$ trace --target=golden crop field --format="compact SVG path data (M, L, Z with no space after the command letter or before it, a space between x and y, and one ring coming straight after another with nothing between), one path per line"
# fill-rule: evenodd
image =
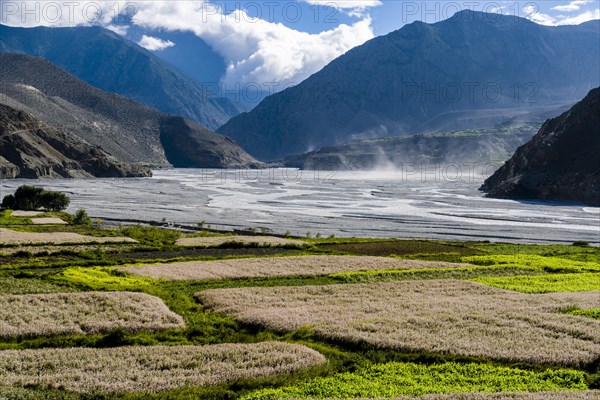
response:
M275 342L264 342L255 344L228 344L205 346L160 346L126 347L103 349L77 348L63 349L9 350L0 352L0 381L5 385L25 387L35 385L47 388L63 388L72 392L159 392L185 386L208 386L243 378L252 378L283 374L311 366L322 364L327 360L319 353L304 346Z
M559 314L559 310L566 307L595 308L600 307L600 297L597 292L563 294L530 295L506 291L467 281L429 280L371 284L226 289L202 291L197 296L204 305L215 311L235 316L239 321L281 331L293 331L306 326L322 337L342 340L353 343L364 342L380 347L399 350L435 352L469 356L488 357L493 359L574 366L581 366L596 360L600 352L600 322L570 315Z
M135 275L157 279L182 280L209 280L291 276L326 275L341 272L378 270L390 270L440 268L455 268L471 266L467 264L440 262L433 262L414 260L403 260L384 257L354 256L303 256L299 257L251 258L205 262L199 261L123 267L119 268L120 271Z
M110 293L86 292L84 293L67 293L0 296L0 338L66 334L96 333L109 331L118 328L124 328L130 330L157 330L184 327L185 323L181 317L168 309L160 298L141 293L115 292Z

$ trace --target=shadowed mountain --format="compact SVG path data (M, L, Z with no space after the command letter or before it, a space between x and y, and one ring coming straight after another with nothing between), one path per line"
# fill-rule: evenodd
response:
M21 53L45 58L91 85L106 91L116 93L166 113L188 117L212 129L216 129L241 111L237 105L228 99L214 96L218 80L215 87L207 87L167 62L138 45L109 30L99 27L51 28L44 27L28 28L16 28L0 25L0 52Z
M530 142L519 148L511 159L483 184L481 189L487 192L489 197L581 201L600 207L600 88L593 90L579 103L567 112L556 118L548 120Z
M110 156L101 149L90 145L81 139L66 132L46 126L30 114L16 110L0 103L0 178L51 178L132 177L151 176L150 169L125 163Z
M518 17L463 11L444 21L433 24L415 22L385 36L378 37L348 52L300 84L267 98L252 111L238 115L217 131L230 136L257 158L265 160L275 159L353 140L467 129L492 127L509 118L571 105L600 83L600 26L597 21L576 26L547 27Z
M229 138L219 135L189 120L182 123L183 118L164 114L117 95L104 92L89 85L44 59L18 54L2 53L0 57L0 102L33 115L45 124L77 136L91 144L100 147L111 155L124 161L165 166L172 164L182 167L212 168L247 167L261 165ZM183 124L183 129L172 129L173 124Z

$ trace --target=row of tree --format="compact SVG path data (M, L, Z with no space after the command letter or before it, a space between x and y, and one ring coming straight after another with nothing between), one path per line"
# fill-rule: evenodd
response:
M70 198L62 192L51 191L38 187L25 185L19 187L14 194L11 194L4 197L1 206L4 209L34 211L42 208L48 211L52 211L56 212L65 210L68 206L70 202Z

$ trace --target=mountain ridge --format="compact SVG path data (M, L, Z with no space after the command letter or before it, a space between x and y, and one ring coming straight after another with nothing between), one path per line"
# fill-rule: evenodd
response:
M195 152L188 157L186 165L180 166L203 168L252 167L261 165L231 140L191 121L186 122L187 129L179 133L179 147L171 147L166 152L163 143L165 137L172 133L160 128L171 121L184 118L165 114L115 94L105 92L89 85L44 59L21 54L0 53L0 102L19 110L30 113L47 125L69 132L94 145L99 146L113 156L124 161L169 167L180 151L188 151L189 143L195 143ZM207 154L213 155L211 163L205 163Z
M213 95L214 88L209 88L171 64L138 45L109 30L98 26L84 27L52 27L16 28L0 24L0 52L25 54L44 58L69 72L89 84L105 91L115 93L166 113L185 116L211 129L216 129L241 111L240 107L228 99Z
M508 118L537 110L544 111L575 103L585 93L600 83L600 77L595 77L600 66L599 35L595 25L563 27L545 27L521 18L504 16L481 17L484 13L462 13L444 21L433 24L415 22L389 34L375 38L349 51L300 84L268 97L253 110L233 118L216 131L232 137L258 159L271 160L345 142L354 139L417 134L428 132L491 127ZM470 114L468 119L454 117L465 113ZM496 96L495 89L502 91Z

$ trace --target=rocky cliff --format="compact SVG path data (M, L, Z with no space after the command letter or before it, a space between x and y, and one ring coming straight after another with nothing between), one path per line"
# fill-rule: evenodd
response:
M150 176L152 172L147 168L122 162L109 155L98 147L93 146L73 135L61 130L49 127L28 113L0 104L0 178L58 178L121 177L137 177Z
M530 142L519 148L511 159L491 177L487 179L481 189L491 197L581 201L593 205L600 206L600 88L593 90L580 102L567 112L556 118L548 120Z

